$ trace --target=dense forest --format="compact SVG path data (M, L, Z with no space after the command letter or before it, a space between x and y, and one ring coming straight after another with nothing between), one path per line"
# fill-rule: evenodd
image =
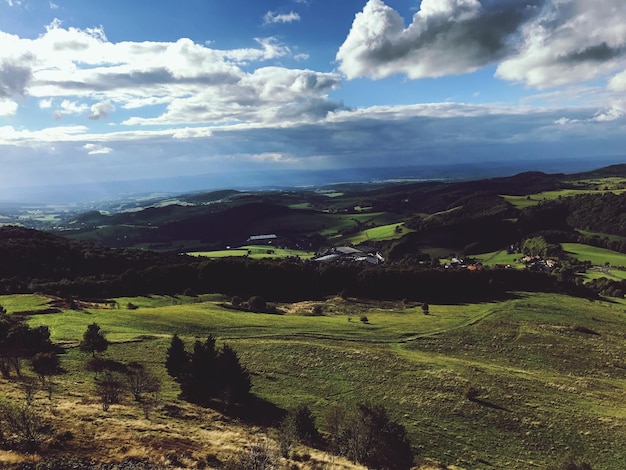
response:
M147 251L102 248L23 228L3 227L0 231L0 255L3 259L0 281L6 293L23 292L40 292L64 296L103 297L157 293L176 294L203 292L214 292L245 297L260 295L275 301L291 301L340 294L382 299L411 299L427 301L453 302L496 298L512 290L545 291L564 291L586 295L592 295L584 288L542 273L512 270L485 270L480 272L433 270L422 266L390 265L383 267L365 267L357 265L338 265L320 266L315 263L292 260L258 260L230 258L211 260L204 260L182 255L164 255Z

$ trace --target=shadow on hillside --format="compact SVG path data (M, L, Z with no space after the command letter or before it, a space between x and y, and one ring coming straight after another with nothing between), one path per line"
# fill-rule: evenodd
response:
M483 399L477 398L470 398L470 401L479 405L498 410L502 411L511 412L513 411L503 406L502 406Z
M270 402L261 398L252 395L245 403L227 406L220 404L213 405L210 407L229 417L237 419L249 425L267 427L274 426L281 422L287 413L285 410Z

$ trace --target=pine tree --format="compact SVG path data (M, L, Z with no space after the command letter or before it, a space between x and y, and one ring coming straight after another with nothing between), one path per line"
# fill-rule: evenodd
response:
M181 394L183 398L194 403L205 404L216 395L219 388L216 379L216 361L218 353L215 347L215 338L209 335L204 343L196 341L194 345L194 350L190 358L189 369L188 373L183 375L181 382Z
M166 368L169 375L177 381L180 382L184 374L188 372L189 368L189 356L185 350L184 342L175 334L172 338L170 346L167 351L166 362Z
M249 394L251 386L250 376L247 370L241 365L236 352L228 345L224 345L219 354L217 361L217 381L221 398L224 404L228 405L232 402L240 402L247 398Z
M95 357L95 353L105 351L108 347L109 342L101 331L100 326L96 323L91 323L87 328L83 335L83 339L80 343L79 347L82 352L91 352L93 357Z

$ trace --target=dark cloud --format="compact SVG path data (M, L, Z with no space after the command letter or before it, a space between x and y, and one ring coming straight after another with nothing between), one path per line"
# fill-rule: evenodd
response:
M341 71L350 79L360 77L382 78L395 74L404 74L413 79L467 73L491 64L498 64L496 77L521 82L540 88L585 81L623 69L626 58L626 3L622 0L525 0L422 0L418 11L407 28L398 13L381 0L369 0L362 12L357 14L349 34L337 53Z
M27 86L32 78L32 71L31 67L28 63L32 59L28 56L24 56L19 60L3 60L0 64L0 98L7 98L19 96L23 96Z
M416 13L411 24L405 29L399 14L379 0L370 0L363 11L358 15L346 40L337 54L341 69L349 78L364 76L381 77L397 73L404 73L413 78L430 77L467 72L499 60L509 54L515 43L514 39L522 26L539 14L547 0L530 0L526 2L511 0L478 2L470 0L455 2L444 0L435 5L433 0L423 1L421 10Z
M578 63L583 62L604 62L623 56L626 52L626 46L616 47L611 47L605 42L600 44L591 46L579 51L572 52L561 58L560 60L564 62Z

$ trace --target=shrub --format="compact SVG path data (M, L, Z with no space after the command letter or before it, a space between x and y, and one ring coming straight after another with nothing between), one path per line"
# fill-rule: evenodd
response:
M253 296L249 298L248 303L248 309L253 312L257 312L261 313L266 311L267 306L266 302L264 298L260 296Z
M101 378L96 379L96 394L100 397L103 411L108 411L111 404L115 404L120 403L124 388L124 381L122 376L118 373L106 370Z
M320 442L321 438L315 424L315 420L308 406L303 404L289 412L281 424L280 429L280 436L281 452L284 457L288 457L290 448L293 441L301 442L312 446Z
M41 416L30 407L26 405L17 405L9 401L5 400L0 402L0 427L3 431L2 439L10 446L24 447L30 451L37 450L40 446L43 435L42 431L44 422Z
M322 316L324 315L324 311L323 306L318 304L318 305L313 306L312 311L312 315L315 316Z
M385 408L381 405L370 406L363 404L359 404L352 416L346 423L339 436L339 451L348 458L373 469L398 470L407 470L411 468L414 456L410 444L406 430L403 426L389 419Z
M267 440L263 440L259 439L251 444L247 449L243 451L235 458L227 463L225 467L226 470L273 470L279 468L279 459L276 453Z

